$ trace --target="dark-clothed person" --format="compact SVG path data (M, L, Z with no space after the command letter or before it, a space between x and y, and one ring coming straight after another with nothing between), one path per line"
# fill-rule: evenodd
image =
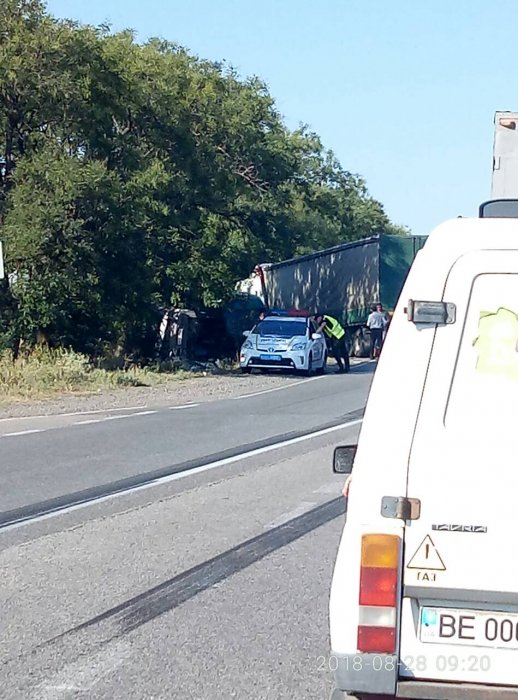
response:
M338 320L329 315L317 314L315 317L319 332L323 332L330 341L330 349L332 354L335 358L338 366L338 373L349 372L350 368L350 363L346 340L346 334L345 330Z

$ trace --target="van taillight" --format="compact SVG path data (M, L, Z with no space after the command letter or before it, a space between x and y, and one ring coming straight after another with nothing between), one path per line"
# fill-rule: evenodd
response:
M395 628L370 627L364 626L358 626L358 650L361 652L384 653L390 654L394 653L396 645L395 642Z
M360 652L384 653L394 653L396 646L396 622L398 579L400 554L400 539L397 535L374 534L362 535L359 605L359 619L357 645Z

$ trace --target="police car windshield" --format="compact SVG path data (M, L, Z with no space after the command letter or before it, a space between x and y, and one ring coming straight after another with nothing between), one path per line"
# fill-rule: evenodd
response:
M300 321L264 320L257 325L254 332L262 336L273 336L287 338L298 336L305 336L307 331L307 326L306 322Z

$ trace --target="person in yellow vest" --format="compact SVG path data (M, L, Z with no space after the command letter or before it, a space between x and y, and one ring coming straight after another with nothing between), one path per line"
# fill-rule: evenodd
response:
M335 358L338 365L338 373L350 372L350 365L349 356L346 343L346 334L345 330L338 320L331 316L324 314L316 314L315 319L318 326L318 331L323 333L330 339L331 353Z

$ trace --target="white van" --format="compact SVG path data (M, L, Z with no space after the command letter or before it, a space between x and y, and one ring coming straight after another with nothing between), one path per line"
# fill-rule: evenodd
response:
M418 254L402 291L374 378L355 455L347 518L337 557L330 599L331 660L337 688L357 697L471 700L518 698L518 219L458 219L439 226ZM347 473L347 447L336 449L335 472Z

